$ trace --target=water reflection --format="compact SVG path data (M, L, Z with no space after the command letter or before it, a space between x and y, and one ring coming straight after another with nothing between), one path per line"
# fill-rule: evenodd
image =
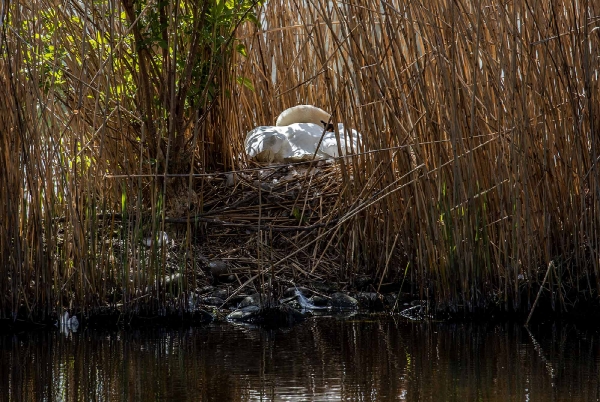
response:
M169 330L106 332L84 330L78 333L42 332L0 337L0 400L62 400L66 401L111 400L355 400L369 401L384 400L521 400L597 400L599 396L598 332L580 331L572 325L547 324L532 328L530 332L518 325L507 324L483 325L404 322L392 317L367 317L341 319L330 317L315 318L290 329L269 331L228 324L218 324L183 330Z

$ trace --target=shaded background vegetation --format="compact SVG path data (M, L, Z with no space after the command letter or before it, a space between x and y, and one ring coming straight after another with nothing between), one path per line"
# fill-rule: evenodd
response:
M362 272L380 281L406 280L420 297L437 301L437 306L472 310L492 302L508 310L530 307L542 282L556 305L568 309L579 300L597 298L600 261L598 98L600 4L593 1L529 1L503 4L492 1L292 1L188 1L11 1L2 9L0 141L0 303L2 315L48 313L62 307L102 306L116 287L132 294L164 273L160 265L144 279L131 281L132 259L115 259L105 233L111 232L123 248L136 248L143 234L165 229L168 212L182 219L204 211L204 194L214 174L250 168L242 150L245 133L256 125L272 124L283 109L300 103L317 105L332 112L334 119L359 130L365 138L363 154L335 161L340 174L335 186L335 227L318 232L335 238L335 277L346 282ZM195 241L189 224L184 238L189 246ZM164 260L166 254L153 249L152 261ZM186 282L180 290L183 295L195 285ZM127 305L133 301L123 296L118 301Z

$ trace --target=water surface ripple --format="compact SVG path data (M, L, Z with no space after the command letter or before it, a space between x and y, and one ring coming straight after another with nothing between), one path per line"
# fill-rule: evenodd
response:
M316 317L290 329L266 330L231 324L216 324L179 330L103 331L85 329L78 333L42 332L0 336L0 401L160 401L315 400L380 401L393 400L424 401L597 401L600 394L598 331L582 331L571 324L538 324L528 330L517 324L461 324L408 322L397 317L381 316L348 317Z

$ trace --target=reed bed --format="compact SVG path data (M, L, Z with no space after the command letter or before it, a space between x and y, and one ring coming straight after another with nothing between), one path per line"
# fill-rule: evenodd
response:
M0 303L2 316L43 317L66 308L86 310L111 303L130 309L144 303L157 311L168 302L181 309L206 274L206 260L185 260L190 253L207 259L227 256L241 284L258 284L262 273L299 281L326 278L349 284L358 274L372 276L376 283L403 282L415 295L449 311L477 311L492 305L507 311L530 309L540 289L555 309L568 311L578 303L597 299L600 276L598 96L600 7L596 2L521 2L503 4L492 1L364 1L330 2L319 0L235 1L232 9L223 9L224 2L205 2L201 8L192 3L37 1L13 1L3 10L1 74L0 151ZM297 104L313 104L332 112L333 119L362 132L364 143L356 154L285 180L292 167L255 165L244 157L244 134L257 125L273 124L281 110ZM178 264L167 265L168 248L153 248L143 265L141 239L165 230L177 239ZM156 284L178 269L185 281L170 294ZM142 289L156 289L144 296Z

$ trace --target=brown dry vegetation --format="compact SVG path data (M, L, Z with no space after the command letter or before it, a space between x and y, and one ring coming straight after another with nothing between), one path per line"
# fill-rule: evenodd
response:
M196 33L206 27L205 9L188 0L135 7L133 2L12 1L4 11L0 63L0 314L44 314L66 307L89 308L116 302L131 307L143 302L157 307L168 299L160 287L146 295L141 290L177 269L183 278L173 300L183 302L189 292L206 282L201 256L228 259L240 283L272 272L297 282L328 277L347 282L360 273L375 277L376 283L405 280L420 297L434 300L442 308L475 310L492 302L508 310L530 307L542 282L560 309L598 296L600 261L599 88L600 60L600 4L596 1L386 1L368 0L340 2L287 0L268 1L256 10L263 25L236 24L234 47L243 42L248 56L224 50L228 42L208 47ZM365 143L361 153L312 170L275 166L258 168L243 157L243 135L254 126L272 124L283 109L300 103L316 105L332 112L334 119L362 132ZM178 238L176 262L165 264L173 250L146 250L138 244L143 235L161 229ZM159 36L165 45L139 46L148 28L141 17L154 13L163 24ZM182 32L181 16L193 16L190 32ZM201 80L191 68L208 59ZM235 171L233 187L222 173ZM211 32L228 40L230 31Z

